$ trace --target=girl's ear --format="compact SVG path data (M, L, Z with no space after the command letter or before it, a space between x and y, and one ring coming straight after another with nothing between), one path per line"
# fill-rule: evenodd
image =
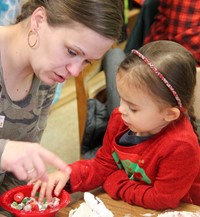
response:
M164 120L168 122L174 121L175 120L179 118L180 114L180 110L178 108L174 107L170 108L167 108L164 115Z
M46 22L47 19L46 15L46 11L44 7L38 7L33 13L31 16L31 28L32 30L36 30L36 31L40 29L41 25L45 22Z

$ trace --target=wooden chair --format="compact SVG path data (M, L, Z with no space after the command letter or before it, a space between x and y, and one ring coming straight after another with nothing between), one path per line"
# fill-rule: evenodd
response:
M75 78L75 83L76 89L78 117L79 132L79 136L80 146L83 136L86 122L87 114L87 102L88 98L92 98L99 92L104 89L105 89L105 79L104 72L100 71L101 65L101 61L97 62L91 66L90 66L83 71L81 73L78 77ZM93 88L92 90L90 89L89 91L89 87Z

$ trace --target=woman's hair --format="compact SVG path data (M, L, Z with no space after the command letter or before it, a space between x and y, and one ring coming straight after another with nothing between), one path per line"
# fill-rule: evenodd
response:
M197 131L197 127L195 123L196 119L194 113L193 105L194 99L194 91L196 83L196 62L192 54L186 49L181 45L175 42L169 41L162 40L158 41L152 42L143 46L138 50L142 55L148 59L151 64L159 71L172 87L180 99L182 105L190 118L192 124L195 131L198 137ZM124 73L128 75L129 86L134 85L141 90L146 91L153 96L156 101L160 104L162 109L162 104L167 104L178 107L179 106L177 100L173 94L167 86L149 65L140 57L133 52L125 58L125 59L120 65L119 69L124 69L118 71L123 77Z
M121 33L121 29L123 22L123 5L122 0L28 0L22 6L21 10L21 14L17 17L16 22L17 23L29 17L34 11L37 7L43 6L46 10L47 17L47 21L50 26L56 26L69 24L73 24L73 21L80 23L98 33L103 36L107 38L116 40L120 38Z

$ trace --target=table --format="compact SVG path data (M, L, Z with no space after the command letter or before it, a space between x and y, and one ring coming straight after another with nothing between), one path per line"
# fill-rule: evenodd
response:
M100 188L90 192L97 196L104 202L104 203L108 209L112 211L114 215L114 217L123 217L127 214L127 217L139 217L146 216L143 214L154 214L153 217L156 217L158 214L166 212L164 211L157 211L143 208L138 206L130 205L120 200L114 200L109 197L109 195L104 192L102 188ZM68 217L69 211L72 209L78 208L80 204L80 203L84 202L83 197L83 193L76 193L71 195L71 200L70 204L66 207L59 211L56 217ZM179 207L174 210L179 211L186 211L195 212L199 211L200 213L200 206L185 203L181 203Z

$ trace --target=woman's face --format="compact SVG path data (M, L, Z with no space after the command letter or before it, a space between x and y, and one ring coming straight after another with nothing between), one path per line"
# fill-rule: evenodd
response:
M86 66L94 61L102 58L106 51L110 49L114 42L113 40L104 37L92 30L78 23L69 26L51 27L45 22L40 22L38 30L37 29L39 40L38 44L36 48L31 48L30 63L33 70L37 77L47 84L52 85L56 83L62 83L71 76L76 77L84 68Z

